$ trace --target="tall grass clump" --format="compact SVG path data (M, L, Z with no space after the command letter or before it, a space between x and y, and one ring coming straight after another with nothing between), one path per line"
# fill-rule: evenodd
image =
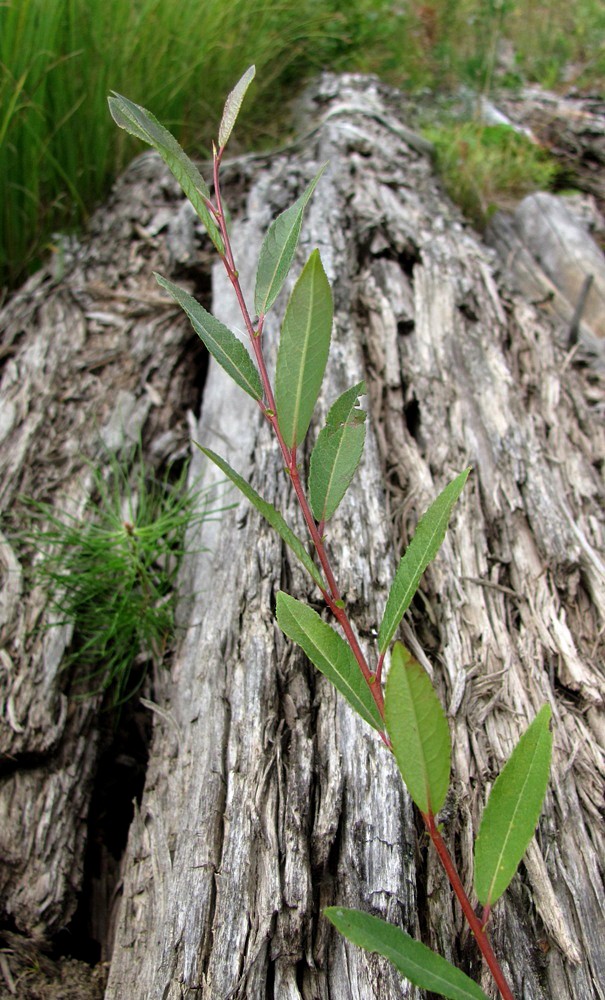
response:
M289 84L312 66L320 39L328 48L339 30L330 8L309 0L276 4L213 0L190 4L151 0L5 0L0 7L0 175L5 179L0 221L0 287L13 286L25 277L51 243L52 230L77 225L107 192L110 182L136 152L128 136L116 143L107 120L105 95L110 88L127 91L136 100L152 104L181 141L202 157L209 155L209 136L205 128L189 124L212 120L220 110L220 99L234 73L249 63L252 51L264 74L258 110L243 120L243 142L266 129Z
M108 89L129 94L134 101L152 107L180 141L201 159L210 157L210 137L206 124L220 112L219 98L234 77L254 59L261 79L254 109L244 111L239 139L240 148L273 139L288 100L310 75L320 69L372 72L405 89L452 89L464 82L486 94L494 80L500 41L510 39L515 50L514 80L528 79L555 85L571 62L574 82L598 86L605 76L605 11L600 0L578 0L572 5L561 0L428 0L419 4L399 0L263 0L211 0L187 4L157 0L0 0L0 172L4 185L0 214L0 289L18 285L53 245L52 232L80 225L136 151L130 137L111 138L103 98Z
M78 696L105 693L108 706L116 708L136 692L145 679L147 666L164 663L175 637L175 613L177 597L177 575L185 548L187 530L202 520L218 514L221 508L209 509L202 492L187 488L187 466L175 478L170 471L158 479L146 465L140 451L132 467L115 455L108 455L108 474L104 476L99 467L91 466L93 492L83 511L75 513L24 497L26 526L16 536L22 548L33 553L30 576L47 593L54 620L50 627L66 623L73 626L73 638L65 666L71 695Z

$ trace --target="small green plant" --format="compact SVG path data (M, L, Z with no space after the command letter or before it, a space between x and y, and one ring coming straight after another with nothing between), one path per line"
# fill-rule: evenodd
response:
M420 520L415 534L399 564L386 603L372 664L360 647L324 541L325 524L335 513L359 465L365 437L365 415L358 403L366 388L363 381L344 392L333 404L312 451L306 491L299 465L300 449L311 423L329 353L333 312L331 291L318 250L312 252L292 290L282 323L274 386L269 377L262 338L265 318L283 286L295 256L305 208L324 168L316 175L296 202L271 223L259 253L254 302L255 321L241 288L222 200L219 169L244 96L255 74L251 66L227 98L213 157L213 197L200 173L167 130L148 111L116 93L108 101L115 123L155 148L173 172L203 222L230 279L248 333L253 357L229 329L204 309L193 297L159 274L156 280L188 314L192 325L214 358L255 402L274 433L314 549L315 558L278 511L218 455L206 447L201 450L238 487L298 557L317 587L340 632L303 601L280 591L276 598L277 623L377 733L393 756L503 999L514 1000L489 941L487 929L491 908L511 881L535 829L547 784L551 754L550 708L545 704L522 737L493 787L483 818L475 849L475 893L482 909L478 917L464 889L436 820L449 789L451 748L448 722L427 673L395 637L425 570L442 543L451 514L469 476L468 468L452 480ZM357 944L390 958L403 975L419 986L455 1000L486 1000L486 994L466 974L397 928L360 911L331 907L324 912L339 930ZM388 652L392 655L385 691L381 680Z
M435 147L436 165L449 195L481 230L496 210L534 190L550 190L560 169L544 150L506 125L487 126L472 122L427 129L423 132Z
M214 512L205 509L200 492L186 488L187 467L175 478L167 474L157 480L146 467L140 451L131 471L117 456L111 454L107 478L92 465L93 487L92 498L80 515L58 512L54 506L24 498L29 512L29 527L20 534L20 540L36 551L32 569L33 579L47 590L55 617L74 626L72 650L65 663L71 674L71 694L84 696L106 692L109 706L115 708L137 692L145 677L148 663L162 664L175 633L176 576L184 550L186 529Z

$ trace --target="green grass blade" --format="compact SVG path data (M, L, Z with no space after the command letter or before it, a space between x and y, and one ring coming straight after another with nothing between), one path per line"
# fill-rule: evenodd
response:
M309 659L331 682L361 717L379 732L384 730L384 725L373 697L350 647L332 627L324 621L312 608L282 592L277 593L277 621L283 632L301 647Z
M204 225L214 245L220 254L225 253L221 236L206 206L206 200L210 199L208 187L198 170L169 131L161 125L150 112L119 94L115 93L107 99L111 115L118 126L153 147L159 154L170 169Z
M294 534L276 508L269 502L264 500L247 481L242 478L225 460L211 450L198 445L201 451L221 469L224 473L250 501L267 521L278 533L284 542L288 545L308 571L313 579L321 589L325 589L325 584L319 571L301 540Z
M365 422L366 414L358 405L358 397L365 394L366 388L362 381L341 395L331 408L328 414L325 427L320 432L311 456L309 478L309 497L314 517L319 523L328 520L333 514L340 503L350 483L360 461L365 441Z
M323 912L340 933L356 945L389 959L403 976L416 986L451 1000L488 1000L487 996L475 982L441 956L413 938L401 929L381 919L354 909L339 907L328 907Z
M451 744L448 724L443 709L426 672L401 643L394 644L386 687L385 716L387 731L391 739L396 760L406 786L414 802L424 814L436 814L443 805L449 785Z
M186 313L194 329L214 358L240 387L254 399L259 402L264 394L259 373L245 347L239 339L225 326L201 306L194 297L167 279L154 272L158 284L163 287Z
M547 786L551 760L552 736L550 730L551 708L545 704L520 739L494 784L483 815L475 846L474 880L477 897L482 905L493 905L509 885L535 831Z
M255 294L255 308L258 315L265 315L277 297L289 272L299 239L305 208L312 195L316 185L325 169L325 164L310 183L302 195L293 205L278 216L271 224L261 247L257 272Z
M251 65L246 71L228 96L226 100L222 117L219 129L218 140L219 148L224 148L228 142L240 110L245 95L255 75L255 66Z
M327 361L330 343L333 309L331 289L324 271L319 253L316 249L311 255L300 276L290 297L283 322L277 360L275 383L275 395L278 423L286 444L290 448L296 447L305 437L319 393Z
M466 469L445 488L419 521L415 534L400 562L389 594L379 633L379 648L381 653L386 650L398 627L417 589L421 576L438 551L443 541L453 507L464 486L471 469Z

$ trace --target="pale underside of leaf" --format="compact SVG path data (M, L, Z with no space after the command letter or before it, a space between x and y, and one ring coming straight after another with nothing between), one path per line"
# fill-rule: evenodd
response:
M381 653L385 652L414 596L423 573L438 551L443 541L453 507L463 488L471 469L467 469L449 483L420 520L413 538L398 566L394 580L389 593L385 610L379 633L379 648Z
M451 745L448 723L436 693L426 672L402 644L397 642L393 648L386 688L385 705L385 720L398 766L411 797L422 813L435 815L443 805L449 785Z
M225 105L219 129L218 140L219 148L224 148L230 137L237 118L245 95L255 75L255 66L251 65L245 72L228 96Z
M374 699L350 647L333 628L320 617L312 608L280 591L277 596L277 620L280 627L289 638L300 646L311 661L334 685L363 719L380 732L384 730L384 725Z
M488 1000L487 996L475 982L441 956L420 942L415 940L403 930L381 919L360 911L341 907L328 907L323 912L339 931L354 944L384 957L391 961L402 975L416 986L452 1000Z
M301 540L292 531L276 508L269 502L263 499L245 479L241 476L222 458L210 449L198 445L201 451L222 470L225 475L232 481L276 531L305 567L320 589L325 590L325 584L319 571Z
M483 815L475 846L475 890L481 905L493 905L509 885L532 838L537 824L548 782L552 744L552 735L549 727L551 708L545 704L519 741L495 782Z
M157 281L184 310L197 334L215 359L241 388L257 401L262 400L263 390L259 373L245 347L235 335L217 319L209 313L188 293L167 279L154 272Z
M311 506L315 519L319 522L324 522L332 516L342 499L351 481L360 461L365 440L365 412L357 407L358 396L365 394L365 383L361 382L342 394L330 410L324 427L319 435L311 456L309 476L309 491Z
M291 448L298 446L305 437L320 390L329 352L332 322L332 299L331 290L318 253L316 249L311 255L296 284L288 303L282 327L277 359L275 382L275 397L278 423L286 445Z
M276 299L290 270L300 235L305 208L313 193L315 187L326 167L325 163L303 193L295 203L279 215L270 225L261 248L256 278L255 299L255 310L259 316L266 314Z
M168 166L206 228L211 239L220 254L224 254L224 247L219 231L206 206L206 200L210 199L209 190L202 176L174 137L150 112L119 94L115 93L108 98L110 112L117 125L132 135L153 147Z

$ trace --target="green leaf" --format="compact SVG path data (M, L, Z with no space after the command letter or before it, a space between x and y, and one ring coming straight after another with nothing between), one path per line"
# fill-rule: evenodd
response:
M269 502L262 499L256 491L223 459L211 450L198 445L201 451L214 462L250 501L267 521L278 533L284 542L289 546L305 567L319 587L324 590L325 584L319 571L301 540L294 534L275 507Z
M294 288L285 313L278 352L275 382L275 395L278 423L286 444L290 448L296 447L303 439L307 431L320 390L329 350L333 311L331 290L323 268L319 253L316 249L311 255Z
M341 395L329 411L325 426L319 434L310 459L309 488L310 503L315 519L319 522L328 520L333 514L344 496L360 461L365 439L365 423L366 413L358 407L358 397L366 392L365 382L362 381Z
M225 326L207 311L188 293L167 279L154 272L158 284L163 287L182 308L189 318L194 329L212 355L238 385L254 399L260 401L263 395L263 390L259 373L245 347L239 339Z
M350 647L332 627L321 619L320 615L307 605L282 592L277 593L277 621L283 632L301 647L309 659L334 685L363 719L380 732L384 730L384 725L373 697Z
M483 906L493 905L509 885L535 831L547 786L551 759L552 737L549 726L551 710L549 705L544 705L517 744L494 784L484 812L475 846L474 879L477 897Z
M448 724L443 709L426 672L401 643L396 642L393 648L386 688L385 705L385 720L398 766L411 797L422 813L435 815L443 805L449 785L451 744Z
M301 196L293 205L278 216L271 224L263 242L260 253L256 280L255 299L255 308L258 315L265 315L277 297L290 270L300 235L305 208L312 195L316 185L327 165L325 163Z
M209 189L198 170L172 135L150 112L119 94L113 92L108 101L110 112L117 125L129 133L153 147L168 166L204 225L214 245L220 254L224 254L224 246L219 231L206 206L206 200L210 200Z
M255 66L251 65L246 71L230 93L225 103L219 130L218 139L219 148L224 148L228 141L237 118L245 95L255 75Z
M445 488L419 521L415 534L400 562L389 594L379 633L379 648L381 653L386 650L395 632L417 589L421 577L428 565L436 555L443 541L453 507L464 486L471 469L466 469Z
M452 1000L488 1000L487 996L475 982L441 956L413 938L401 929L381 919L354 909L339 907L324 908L324 914L343 935L356 945L389 959L403 976L416 986Z

